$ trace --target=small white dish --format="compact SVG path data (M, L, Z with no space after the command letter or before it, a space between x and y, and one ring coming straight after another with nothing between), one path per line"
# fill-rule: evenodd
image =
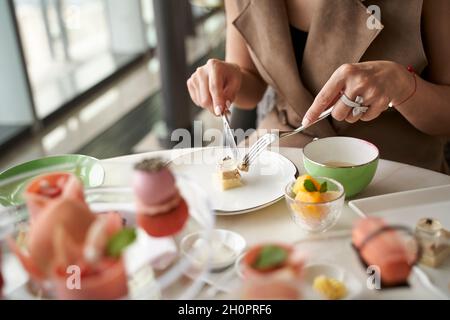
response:
M181 252L195 263L204 263L208 256L210 256L210 261L211 271L216 272L221 271L233 265L238 257L242 254L246 247L246 241L242 236L232 231L220 229L214 229L207 237L205 232L198 232L187 235L182 240L180 246ZM209 250L211 254L207 255Z
M349 300L356 299L361 294L362 290L362 286L356 277L342 268L338 266L330 264L324 263L315 263L306 265L304 269L304 283L302 292L306 300L323 300L324 298L319 293L314 290L313 285L315 279L319 276L323 276L335 279L339 281L343 282L347 290L347 295L341 300Z
M180 157L175 159L171 162L171 167L174 172L188 177L201 185L208 194L212 204L212 207L218 215L233 215L246 213L258 210L266 207L284 198L284 189L286 185L294 179L298 172L298 170L292 162L283 156L277 153L269 151L264 151L251 167L249 173L241 173L243 186L238 188L224 191L221 188L215 177L218 163L227 155L227 151L222 148L206 148ZM241 149L241 155L245 151Z

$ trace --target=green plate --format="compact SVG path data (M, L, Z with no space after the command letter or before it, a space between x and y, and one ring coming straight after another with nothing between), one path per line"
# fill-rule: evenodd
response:
M92 157L81 155L61 155L43 158L24 163L0 173L0 205L5 207L10 206L19 205L24 202L23 195L24 190L29 182L34 178L40 175L52 172L71 172L80 178L86 188L94 188L102 185L105 175L104 169L101 165L99 160Z

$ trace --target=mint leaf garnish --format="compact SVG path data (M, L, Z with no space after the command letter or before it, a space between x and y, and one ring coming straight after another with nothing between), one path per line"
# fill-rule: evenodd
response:
M264 246L261 250L256 260L253 265L254 268L258 270L265 270L275 268L284 264L288 257L288 253L286 249L276 246Z
M328 185L326 181L322 183L320 189L320 193L326 193L328 190Z
M134 242L137 236L135 228L124 228L113 236L107 243L107 255L111 257L118 258L122 253L125 248Z
M304 187L306 191L311 192L316 192L318 191L314 183L310 179L306 179L304 182Z

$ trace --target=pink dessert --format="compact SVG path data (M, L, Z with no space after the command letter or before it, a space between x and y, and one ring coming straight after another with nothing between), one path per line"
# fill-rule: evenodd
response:
M353 244L358 251L361 257L367 265L376 265L380 268L382 281L384 285L393 286L405 284L411 271L412 265L412 259L408 254L406 244L396 230L388 230L378 234L370 239L367 238L388 225L380 218L366 218L356 222L353 228L352 236Z
M128 281L122 254L123 250L136 239L136 229L124 228L122 217L117 213L95 214L90 210L85 201L78 196L62 196L67 189L56 190L45 186L48 201L45 206L40 207L39 212L30 224L25 237L19 237L19 242L11 238L7 239L9 246L30 276L33 284L40 288L53 288L52 292L44 291L47 295L62 299L119 299L125 297L128 293ZM78 271L79 286L74 288L67 285L74 275L74 269ZM38 183L34 181L29 186L34 186ZM65 188L71 184L64 184Z
M67 278L68 276L63 269L56 271L53 278L55 287L56 295L60 300L113 300L123 298L128 294L128 282L124 263L122 259L116 260L110 260L104 259L100 264L99 262L95 270L86 267L82 269L81 278L81 290L71 290L67 288Z
M89 227L95 220L95 216L84 203L68 199L58 199L47 207L34 221L30 228L27 238L27 249L32 260L43 274L48 275L51 269L54 258L54 242L56 237L61 237L61 244L66 246L67 251L75 251L83 242ZM61 236L61 230L64 230L64 236Z
M258 300L276 299L283 300L296 300L301 298L301 293L299 289L301 285L304 261L302 257L290 246L282 244L269 244L252 247L246 254L243 259L243 265L244 283L242 291L243 299Z
M157 158L153 159L147 159L136 165L133 180L133 187L136 195L137 219L137 223L141 227L150 235L154 237L164 237L173 235L179 232L184 226L189 217L188 206L180 194L175 183L175 179L173 175L162 159Z
M28 209L29 210L32 222L49 204L60 198L68 198L84 202L84 196L82 183L80 181L75 175L68 173L54 173L50 174L44 175L33 180L27 187L25 191L25 198Z
M76 262L72 262L73 257L67 255L68 250L61 245L59 249L56 245L56 258L52 278L58 299L69 300L104 300L119 299L125 297L128 293L128 281L124 262L121 256L110 251L108 252L111 241L116 236L122 236L121 232L126 230L122 228L122 219L118 214L110 213L98 217L88 230L80 255L76 258ZM80 285L79 289L68 288L67 281L70 281L71 273L67 271L70 265L75 265L79 267L81 272Z

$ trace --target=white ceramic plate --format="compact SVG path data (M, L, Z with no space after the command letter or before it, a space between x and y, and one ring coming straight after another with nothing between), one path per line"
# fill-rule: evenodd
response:
M404 225L414 229L418 221L423 218L431 218L439 220L445 229L450 230L450 185L434 187L391 194L351 201L349 204L352 209L363 217L377 216L382 218L389 224ZM436 269L420 265L420 269L424 271L430 278L431 282L450 298L450 258L447 258L443 265Z
M235 189L224 191L223 192L215 176L217 172L217 163L226 156L226 151L221 148L207 148L180 157L172 161L171 166L174 172L182 174L194 180L207 191L211 200L213 209L220 215L230 215L241 214L257 210L268 206L278 201L284 197L284 190L287 184L295 179L298 171L294 164L288 159L277 153L266 151L262 153L258 160L253 163L248 173L242 173L243 186Z
M404 225L414 229L418 221L423 218L433 218L439 220L445 229L450 230L450 185L442 186L390 194L351 201L349 202L350 207L363 217L374 216L383 218L387 223Z

